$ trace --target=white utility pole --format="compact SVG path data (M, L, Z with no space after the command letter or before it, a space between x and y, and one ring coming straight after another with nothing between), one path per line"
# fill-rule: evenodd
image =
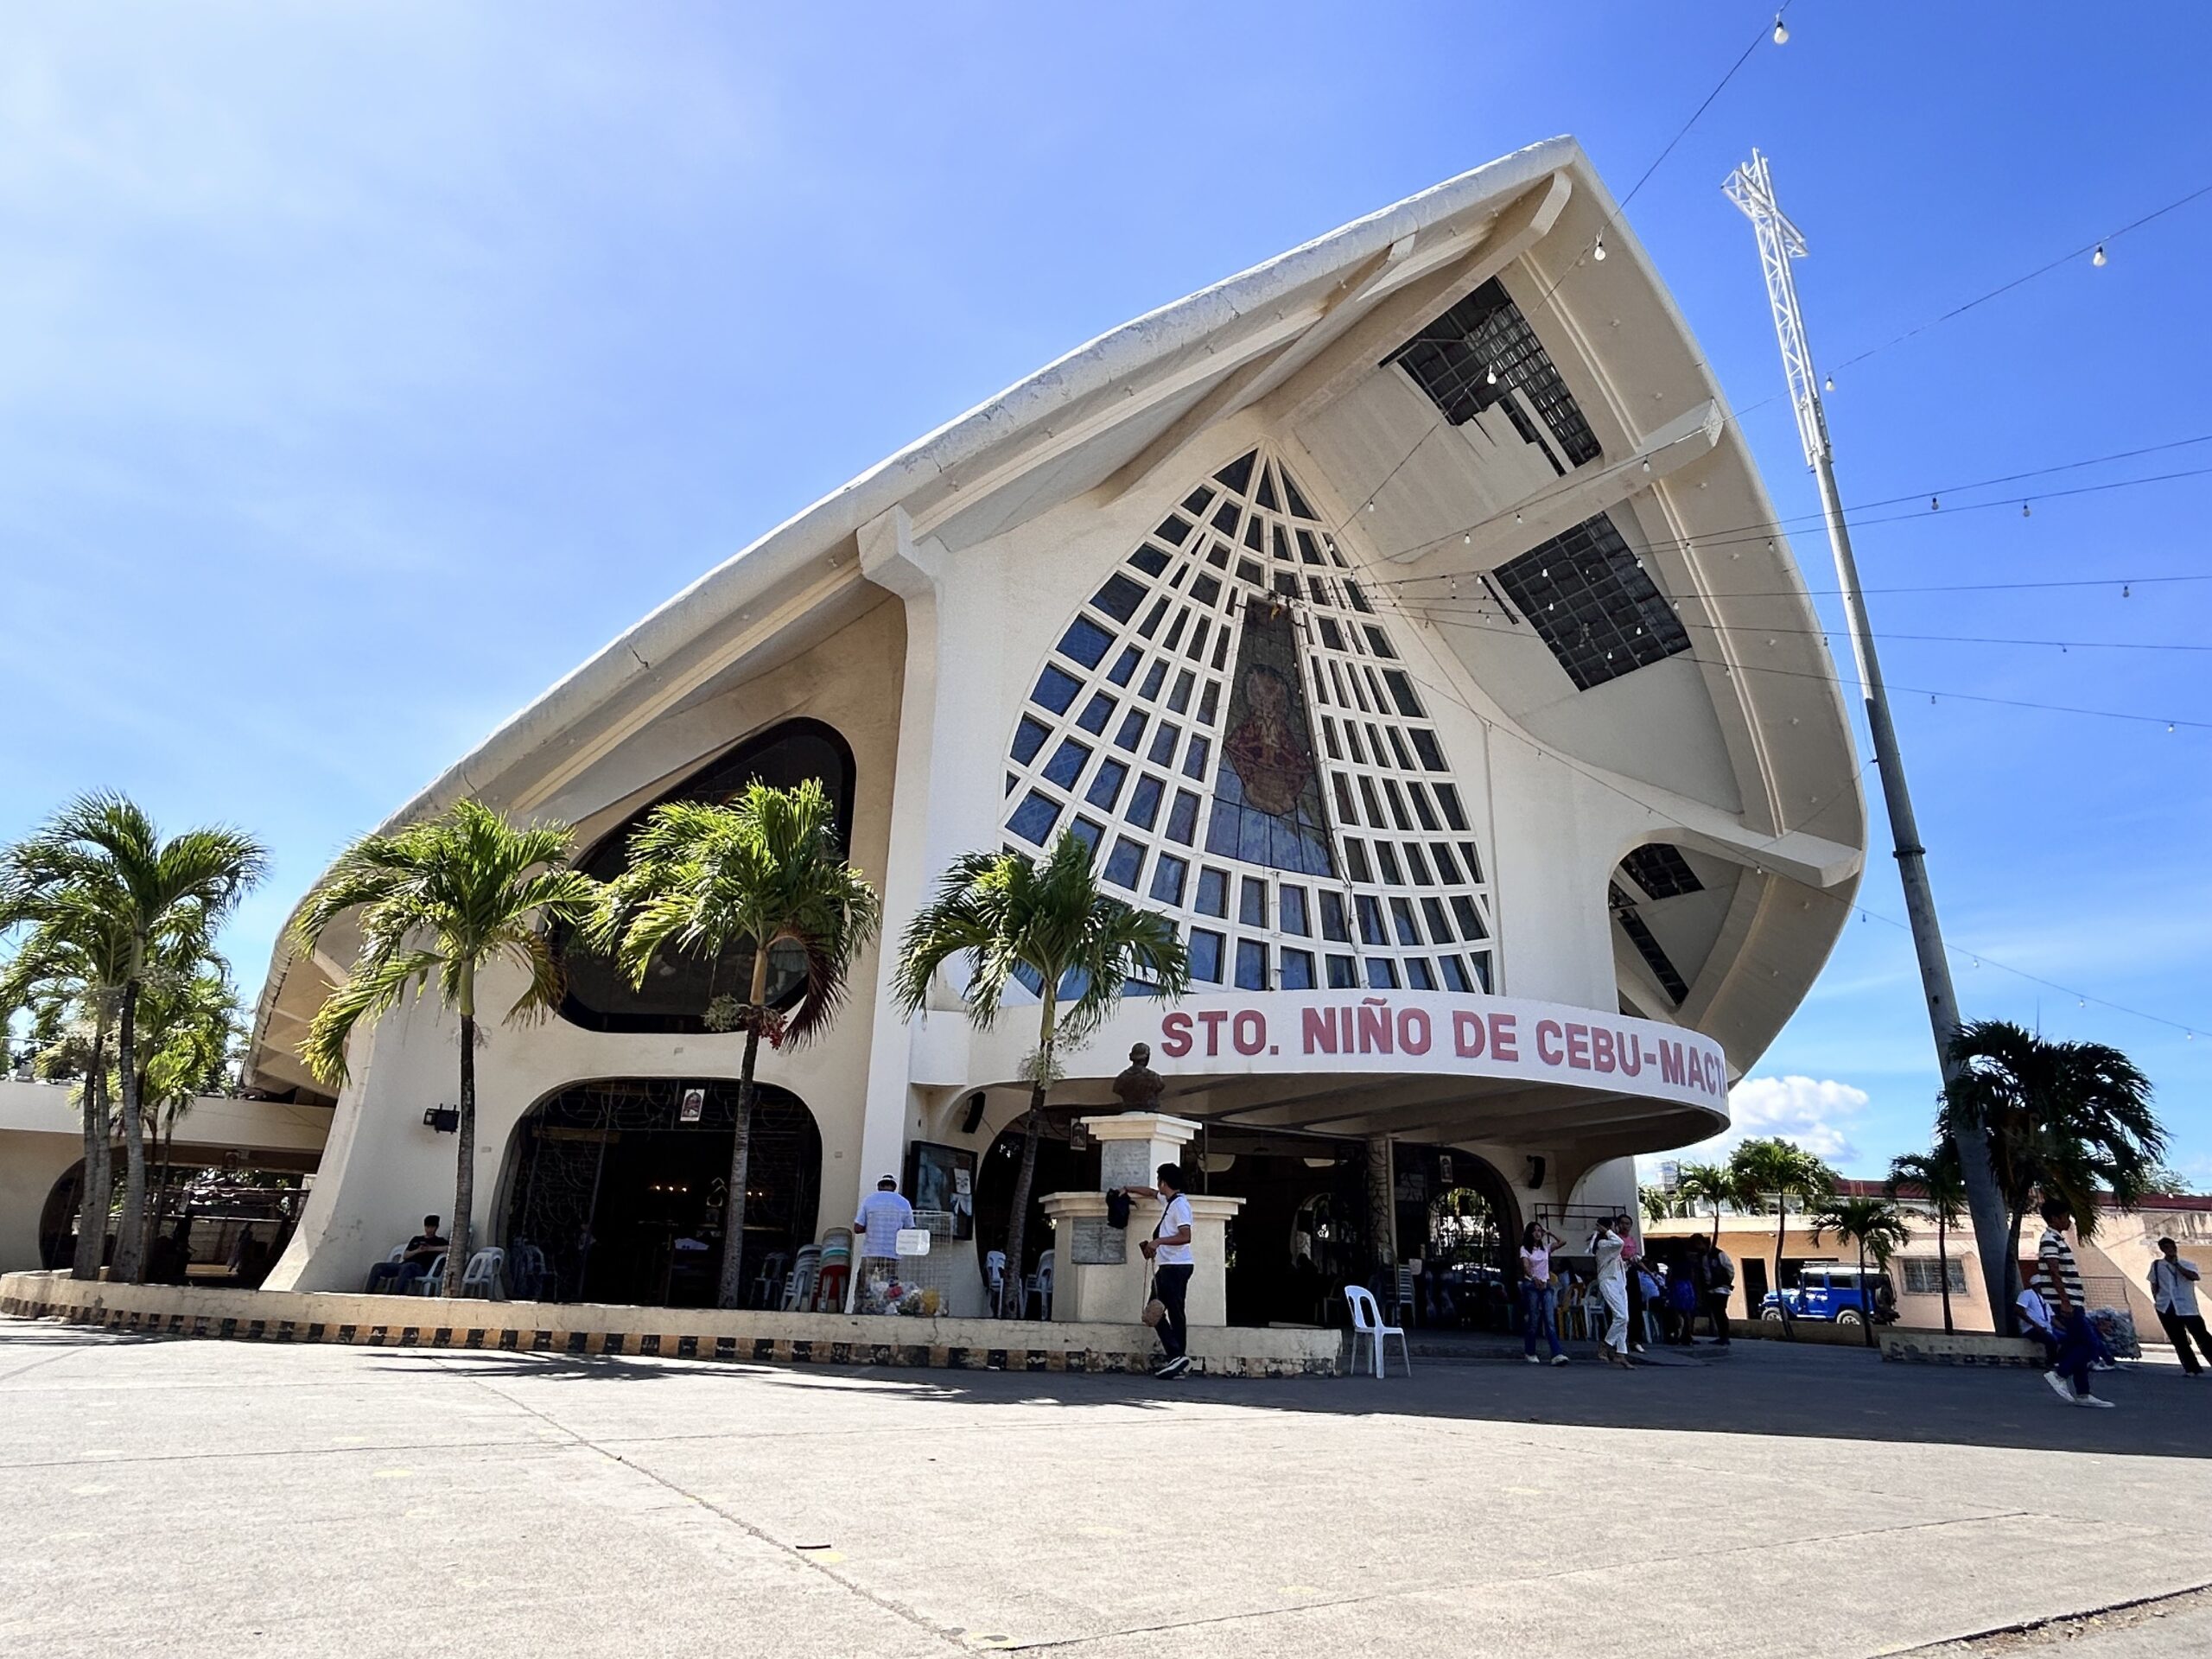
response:
M1834 476L1832 448L1790 264L1808 251L1802 234L1777 206L1766 158L1756 150L1724 181L1724 193L1752 222L1789 389L1807 462L1816 477L1891 826L1899 874L1943 1080L1948 1089L1961 1071L1950 1057L1950 1046L1961 1021L1874 640ZM2011 1307L2012 1268L1999 1242L2006 1237L2010 1217L1991 1166L1986 1135L1959 1137L1957 1147L1993 1312Z

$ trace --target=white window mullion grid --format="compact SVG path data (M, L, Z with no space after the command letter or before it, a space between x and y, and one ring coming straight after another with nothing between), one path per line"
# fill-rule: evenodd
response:
M1344 584L1351 569L1325 526L1258 505L1271 455L1261 450L1243 493L1210 480L1170 515L1192 524L1179 545L1155 533L1109 578L1054 646L1015 725L1033 720L1046 732L1027 762L1008 758L1006 843L1039 845L1081 820L1097 828L1096 855L1110 889L1173 917L1187 938L1194 927L1221 937L1218 985L1236 984L1239 939L1265 945L1265 988L1281 985L1285 949L1309 953L1315 988L1329 985L1331 955L1351 959L1355 989L1370 989L1370 960L1389 961L1402 986L1414 983L1410 960L1423 958L1438 988L1449 988L1442 958L1457 957L1478 989L1489 973L1493 919L1487 884L1463 879L1474 830L1452 830L1433 790L1452 774L1403 766L1388 734L1409 746L1417 728L1441 749L1431 721L1403 715L1382 683L1364 630L1384 626L1379 616L1351 607ZM1298 628L1315 763L1336 878L1277 870L1205 852L1241 636L1241 606L1282 601ZM1456 914L1446 941L1420 902L1428 897L1452 913L1455 897L1474 906L1486 937L1470 944ZM1351 942L1328 939L1322 931L1325 889L1344 900ZM1146 777L1160 781L1160 798L1148 830L1127 817ZM1179 903L1152 895L1163 856L1185 861ZM1198 909L1201 881L1211 868L1225 877L1224 917ZM1109 809L1085 799L1108 765L1128 769ZM1303 891L1308 933L1282 928L1284 888ZM1058 713L1036 700L1054 669L1076 688ZM1264 925L1242 921L1245 880L1265 884ZM1187 846L1167 836L1182 793L1197 802ZM1439 840L1453 847L1463 880L1444 880L1428 849ZM1439 830L1421 829L1407 786L1428 788ZM1406 900L1423 944L1402 944L1391 899ZM1370 944L1361 928L1360 898L1376 905L1385 944ZM1347 779L1358 822L1345 823L1333 791L1333 773ZM1408 839L1421 844L1431 880L1420 882L1402 852ZM1357 880L1345 841L1360 837L1372 880ZM1134 709L1146 717L1134 753L1116 744ZM1394 782L1416 827L1397 829L1386 784ZM1108 641L1089 667L1060 648L1081 635L1084 650ZM1047 829L1027 817L1033 794L1058 808ZM1402 880L1390 884L1376 846L1389 840ZM1083 723L1100 696L1114 704L1095 732ZM1071 773L1058 758L1070 740L1089 751ZM1153 760L1164 721L1177 728L1164 763ZM1131 588L1140 594L1123 619L1103 601L1109 590L1125 605ZM1382 828L1370 823L1365 780L1384 808ZM1341 752L1332 756L1319 722L1338 721ZM1133 873L1117 850L1124 838L1143 850ZM1112 676L1132 646L1139 658L1121 684ZM1225 501L1239 509L1232 527L1215 524ZM1195 739L1206 746L1196 777L1188 772ZM1180 710L1170 704L1187 672L1189 679ZM1300 532L1325 563L1306 563ZM1323 617L1344 644L1335 647L1324 637ZM1211 686L1212 721L1198 718ZM1282 593L1278 574L1294 576L1295 593ZM1382 666L1406 670L1395 653Z

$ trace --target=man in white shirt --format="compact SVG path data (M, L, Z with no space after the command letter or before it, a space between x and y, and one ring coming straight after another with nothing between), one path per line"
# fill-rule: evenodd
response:
M1627 1356L1630 1338L1627 1274L1623 1257L1627 1222L1625 1217L1604 1220L1592 1241L1592 1250L1596 1261L1596 1287L1611 1317L1599 1351L1607 1363L1625 1368L1632 1363Z
M1129 1186L1122 1189L1130 1198L1158 1198L1163 1206L1151 1236L1141 1242L1140 1249L1154 1265L1154 1294L1165 1309L1155 1328L1166 1355L1152 1374L1158 1378L1179 1377L1188 1371L1186 1301L1189 1284L1195 1268L1193 1213L1185 1192L1185 1178L1179 1164L1168 1163L1158 1166L1155 1187Z
M899 1230L914 1227L913 1210L907 1199L897 1192L897 1177L887 1173L880 1177L876 1190L863 1200L854 1220L854 1231L860 1240L857 1254L863 1258L897 1258L896 1236Z
M2200 1271L2193 1262L2178 1257L2177 1242L2168 1236L2158 1240L2159 1255L2152 1264L2148 1277L2156 1313L2188 1376L2200 1376L2203 1369L2190 1345L2191 1337L2208 1361L2212 1359L2212 1337L2197 1306L2196 1290Z

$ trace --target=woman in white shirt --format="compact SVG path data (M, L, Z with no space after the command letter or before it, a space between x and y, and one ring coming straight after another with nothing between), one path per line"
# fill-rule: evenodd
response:
M1179 1166L1173 1162L1160 1165L1156 1171L1157 1186L1131 1186L1122 1189L1130 1198L1158 1198L1163 1205L1151 1236L1141 1242L1141 1250L1154 1265L1154 1294L1166 1310L1155 1328L1166 1355L1152 1374L1157 1377L1177 1377L1188 1370L1186 1299L1194 1267L1192 1211L1185 1192L1185 1178Z
M1540 1363L1536 1352L1537 1332L1541 1329L1549 1345L1550 1363L1556 1366L1568 1362L1557 1336L1556 1292L1551 1265L1551 1250L1564 1242L1539 1223L1530 1222L1525 1228L1520 1252L1524 1328L1524 1355L1528 1363Z

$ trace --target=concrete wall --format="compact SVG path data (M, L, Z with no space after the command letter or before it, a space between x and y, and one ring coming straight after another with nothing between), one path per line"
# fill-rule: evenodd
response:
M74 1281L63 1274L26 1273L0 1276L0 1313L179 1336L583 1355L635 1355L769 1363L862 1363L1046 1371L1141 1372L1159 1357L1154 1335L1141 1325L792 1313L131 1285ZM1191 1331L1193 1370L1205 1375L1267 1377L1336 1374L1344 1345L1338 1331L1211 1328Z
M354 1042L351 1074L336 1109L324 1161L291 1245L266 1282L272 1290L352 1289L428 1212L450 1217L454 1192L456 1140L423 1125L424 1109L454 1101L458 1087L459 1024L431 996L397 1010ZM795 660L646 731L548 805L545 815L582 823L585 842L713 754L783 719L808 715L833 726L851 747L856 769L851 859L871 877L884 869L897 738L903 633L899 607L887 603ZM517 1127L533 1105L567 1085L599 1077L639 1077L735 1080L744 1039L736 1033L681 1035L590 1032L556 1016L532 1025L507 1025L487 1014L478 1057L478 1142L474 1224L479 1243L498 1243L494 1219L504 1215L502 1175ZM868 1025L874 1015L882 947L878 944L856 964L852 996L827 1039L801 1049L761 1050L758 1076L796 1094L815 1116L823 1144L821 1224L849 1218L860 1190L859 1135L866 1091ZM522 987L517 970L502 968L479 983L482 1006L492 1011L509 1006Z

